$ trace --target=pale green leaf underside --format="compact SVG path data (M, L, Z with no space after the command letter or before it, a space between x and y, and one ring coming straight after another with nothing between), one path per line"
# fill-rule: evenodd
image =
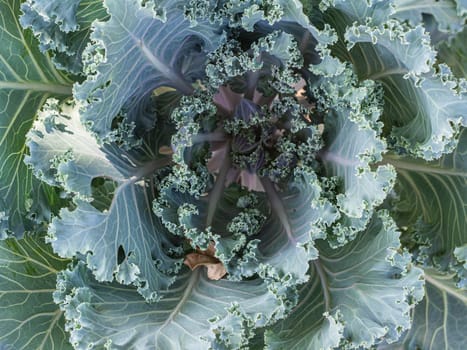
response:
M0 225L9 230L0 232L0 237L11 231L20 236L25 231L32 230L33 222L27 215L36 210L37 219L47 218L48 213L36 209L45 201L45 207L52 206L55 196L50 190L41 185L33 178L32 173L22 161L26 153L25 136L30 127L37 112L47 97L52 96L71 96L71 84L55 70L50 60L41 54L36 47L36 42L29 32L23 32L18 22L20 0L0 0L0 69L0 210L8 222L8 225ZM31 198L35 202L31 207Z
M316 238L325 236L325 229L335 221L338 216L337 210L328 201L321 197L322 189L315 174L297 167L294 173L294 181L278 195L278 199L282 204L283 211L278 214L278 211L272 210L264 226L255 238L260 239L259 250L259 262L273 267L282 275L289 274L295 278L297 282L304 282L307 278L307 272L308 262L318 256L313 242ZM270 199L270 207L274 204Z
M343 14L350 23L350 24L356 21L360 24L366 24L368 20L373 24L377 25L386 21L393 11L390 1L370 0L355 0L351 1L343 0L333 0L334 6L330 7L336 9ZM336 17L335 11L332 11L331 17Z
M150 177L159 167L159 160L147 160L138 153L124 150L113 144L100 145L82 123L76 106L65 104L59 108L56 101L50 100L41 112L38 120L28 135L28 144L32 155L25 160L32 165L35 173L48 183L62 185L66 191L74 193L76 210L63 209L60 213L60 217L55 217L49 227L49 238L56 253L63 257L71 258L80 253L87 256L87 262L99 281L111 281L115 278L126 284L133 283L139 286L142 294L148 299L155 299L159 289L166 289L173 279L160 272L174 269L177 260L169 257L168 250L174 248L160 222L152 213L152 197L144 182L146 177ZM113 197L109 198L110 205L108 210L100 211L88 202L92 197L92 182L97 178L115 181L116 189ZM119 249L123 250L125 257L124 261L119 261ZM155 266L160 263L159 269Z
M91 184L93 179L97 177L105 177L120 182L129 177L132 169L122 157L124 152L110 145L100 146L97 141L81 122L78 107L68 103L60 105L56 99L49 99L38 114L38 118L27 135L27 145L30 151L30 156L26 156L25 162L32 167L34 174L43 181L55 186L60 185L68 192L73 193L80 198L91 198L92 191Z
M341 221L333 227L334 240L333 245L341 245L346 243L348 239L352 239L356 233L364 229L373 212L374 208L382 202L393 185L395 178L394 169L390 166L382 166L372 167L372 165L379 160L386 147L384 140L379 136L375 122L372 118L378 118L379 110L361 111L354 111L348 108L331 111L325 121L326 137L329 141L329 145L322 150L322 158L327 176L337 176L342 182L342 188L337 196L337 205L342 215ZM355 94L362 93L355 89Z
M41 238L26 238L20 241L9 239L0 243L0 348L19 350L35 349L40 350L62 350L71 349L68 339L68 335L65 331L63 313L53 301L52 294L55 289L57 272L66 266L66 261L58 258L51 253L51 248L44 243Z
M328 176L337 176L343 179L344 185L344 193L338 196L338 204L343 213L353 218L361 218L365 211L370 210L382 202L394 179L394 173L391 167L380 166L374 172L368 165L378 160L385 149L385 142L379 138L378 133L364 122L359 122L357 118L350 118L352 111L344 110L331 114L327 119L326 127L329 133L330 144L323 154L323 159L326 170ZM361 120L365 121L365 115L360 115Z

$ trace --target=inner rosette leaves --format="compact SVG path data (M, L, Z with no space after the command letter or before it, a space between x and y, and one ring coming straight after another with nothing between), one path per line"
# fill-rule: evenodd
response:
M385 142L380 138L381 128L379 122L381 99L379 87L372 82L359 83L350 68L329 56L323 44L320 55L333 69L323 69L322 63L306 68L299 43L292 34L272 31L246 46L241 43L241 32L209 56L206 80L199 84L192 95L183 97L171 115L176 131L169 145L164 146L163 151L171 153L174 164L170 173L157 183L159 196L154 202L154 211L173 234L184 237L191 250L184 262L193 269L203 265L218 272L215 278L239 279L258 275L270 281L287 281L285 285L295 285L307 281L307 263L319 257L313 241L319 238L328 238L333 246L343 245L366 227L376 205L380 204L392 185L395 176L391 166L371 167L385 150ZM325 142L328 136L335 133L340 134L338 144ZM368 190L356 191L356 187Z

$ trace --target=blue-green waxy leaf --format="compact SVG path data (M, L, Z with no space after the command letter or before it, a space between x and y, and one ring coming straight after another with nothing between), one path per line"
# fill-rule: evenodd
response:
M319 258L311 263L309 281L300 288L300 298L297 306L285 320L279 322L266 332L266 343L269 349L332 349L340 343L343 348L368 348L384 339L391 342L396 341L402 332L410 327L410 313L414 303L419 301L423 296L422 270L411 265L411 255L400 250L399 233L395 224L386 212L378 212L365 230L353 241L341 248L333 249L324 241L320 241L317 245L320 254Z
M351 1L343 0L332 0L328 1L333 5L328 8L332 11L328 19L332 22L341 18L345 18L349 25L355 22L362 24L372 24L377 25L385 22L394 11L392 4L392 1L380 0L355 0ZM326 1L322 1L321 8L327 8ZM336 16L336 9L344 17Z
M29 237L18 241L10 239L0 242L0 348L5 349L25 350L32 349L42 350L59 349L67 350L72 348L68 341L68 335L65 331L63 313L53 300L52 293L55 289L57 273L66 266L67 261L57 257L51 252L51 248L43 242L42 238L33 238Z
M289 275L295 279L294 283L303 282L307 279L308 262L317 258L318 253L313 243L315 239L324 237L326 228L339 217L338 210L322 197L322 189L315 173L307 169L297 167L293 175L294 180L289 183L287 188L278 192L273 188L273 184L266 185L265 189L268 199L268 203L271 209L268 219L255 239L260 239L258 261L271 266L280 276Z
M0 239L0 277L0 348L14 349L221 350L263 350L464 349L467 339L467 161L466 0L0 0Z
M33 178L32 173L23 162L24 156L27 152L25 145L25 136L31 126L37 112L47 97L54 96L62 98L71 95L71 84L67 79L55 70L50 60L42 55L36 47L37 42L28 31L23 31L17 20L19 13L20 1L1 0L0 5L0 70L0 230L0 237L4 237L10 234L21 236L24 232L33 230L36 226L35 221L41 221L48 220L59 199L54 190Z
M77 111L78 107L71 104L58 105L57 100L49 100L28 136L31 153L27 160L38 176L49 183L63 186L67 192L73 193L76 209L62 209L59 216L54 218L49 228L48 238L57 254L63 257L72 258L80 253L84 255L89 266L99 281L112 281L114 278L123 283L137 285L141 294L148 300L154 300L158 298L157 292L167 288L174 279L168 275L176 271L180 261L172 257L176 249L166 230L152 212L152 195L147 180L151 179L154 173L168 164L168 161L154 155L149 155L139 149L150 145L134 145L134 149L127 150L130 144L120 147L113 143L100 146L93 135L81 123ZM93 201L96 178L111 181L115 187L114 192L107 196L108 205L96 205Z
M104 20L108 17L101 0L73 0L69 1L57 0L28 0L20 6L23 14L20 18L21 25L26 28L31 28L40 41L40 49L44 52L50 50L53 54L53 61L59 69L66 69L68 72L78 74L82 72L82 54L89 40L91 23L95 20Z
M324 137L326 145L319 153L324 166L326 175L337 177L342 184L340 192L336 197L338 206L343 216L341 222L332 229L335 236L334 244L338 245L346 243L347 239L352 239L357 232L363 229L372 215L374 208L382 202L393 185L395 178L395 173L393 167L385 165L372 166L381 160L386 148L386 142L380 136L382 124L378 121L381 112L380 105L380 96L374 83L367 81L358 86L347 69L341 67L341 73L334 77L327 77L320 83L321 95L327 96L323 108L331 108L325 119L325 132Z
M424 300L415 307L413 314L413 323L412 327L401 339L398 343L391 345L385 345L378 348L381 350L412 349L435 350L439 349L460 350L464 349L467 339L467 327L465 311L467 304L467 292L456 287L451 275L445 275L440 273L434 269L425 269L426 293Z
M123 181L130 176L134 169L123 159L125 152L112 145L105 145L101 148L96 139L87 129L80 120L78 108L73 102L61 104L56 99L49 99L44 105L42 109L38 114L38 118L27 136L27 144L31 154L25 158L25 162L31 166L36 177L49 184L62 186L65 190L85 199L90 199L92 194L92 179L99 177L106 177L118 181Z
M71 341L76 349L102 349L105 343L113 349L132 349L145 350L156 349L189 350L208 349L211 345L213 349L239 349L241 345L247 345L248 338L252 337L254 328L264 326L276 315L281 315L284 307L275 296L273 291L269 291L261 280L256 279L248 281L234 282L224 280L210 281L202 270L187 273L185 269L170 290L162 292L163 298L155 304L148 304L131 288L115 284L101 284L96 282L81 263L72 270L67 270L60 274L54 299L65 312L71 334Z
M359 218L364 216L364 212L370 210L382 202L394 181L394 173L392 167L380 166L375 172L370 168L370 164L382 159L381 155L386 146L383 140L379 138L377 132L370 126L363 127L361 122L351 116L352 110L335 112L328 117L326 126L331 143L323 154L323 161L326 167L328 175L342 177L345 188L342 195L338 195L338 204L343 213L352 218Z
M164 189L162 198L155 204L155 210L165 225L173 232L190 240L193 246L205 249L211 240L215 243L217 257L227 265L233 260L234 264L243 264L247 266L227 266L227 271L234 276L227 276L235 279L238 268L248 274L262 273L265 268L273 283L276 279L286 278L289 285L296 285L307 280L308 262L318 256L313 241L326 235L326 230L339 216L335 207L321 195L323 190L315 173L310 169L298 166L294 171L293 180L280 190L270 181L262 179L266 193L261 193L253 200L234 187L227 189L214 206L209 196L197 199L173 189ZM211 225L207 225L210 208L215 208L215 215ZM238 252L244 259L237 260L235 256ZM251 211L256 208L255 203L262 211ZM249 200L254 202L249 205L245 204Z
M422 22L423 19L422 14L428 14L433 16L438 24L439 30L444 31L456 32L462 30L465 21L465 17L459 16L455 0L426 0L422 1L412 0L394 0L394 13L392 17L403 21L407 20L413 27Z
M407 238L415 244L414 249L417 253L417 259L424 264L436 266L446 270L453 261L454 249L467 243L467 132L465 128L461 133L458 145L454 153L444 156L437 161L427 162L412 159L408 157L386 157L387 161L396 168L399 180L395 189L398 195L396 202L392 206L392 210L399 225L407 230Z
M193 26L184 18L183 11L169 4L165 10L165 18L154 17L153 10L141 6L138 1L126 1L106 0L104 3L111 17L107 22L94 22L91 38L96 44L88 48L85 58L88 77L85 82L75 87L75 97L85 104L82 111L84 120L92 123L92 129L100 136L106 136L110 131L112 121L124 106L127 111L134 109L158 87L166 86L174 88L185 94L193 93L192 83L204 76L205 54L214 48L222 36L215 28L203 23Z
M122 283L127 284L133 283L139 287L138 291L149 301L154 301L160 297L158 291L166 289L173 281L173 277L168 276L176 271L180 261L170 256L169 250L175 248L170 239L166 230L153 215L150 209L150 201L143 186L131 184L119 186L108 212L101 212L89 203L77 200L77 207L74 211L62 210L59 218L53 220L49 230L50 241L54 249L60 256L72 257L79 253L88 255L86 261L99 281L111 281L115 279ZM120 262L119 252L120 246L124 250L125 258Z
M467 79L467 46L463 43L467 42L467 28L464 28L464 30L456 35L455 37L448 40L442 42L437 46L438 56L440 61L447 64L451 69L454 75L459 78L463 78Z
M383 117L386 130L390 131L390 141L393 147L407 153L429 160L438 158L444 153L451 152L456 144L453 139L461 125L467 125L467 95L462 83L453 78L449 69L445 66L439 66L440 73L436 73L432 67L436 53L429 44L429 38L421 25L413 29L403 27L395 21L389 21L382 27L355 26L348 29L345 35L351 46L349 56L360 79L373 79L381 82L384 88L384 99L385 103Z

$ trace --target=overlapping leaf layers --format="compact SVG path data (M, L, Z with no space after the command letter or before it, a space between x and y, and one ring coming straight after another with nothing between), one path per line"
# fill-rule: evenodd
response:
M373 1L219 0L110 0L25 0L1 0L0 111L0 229L5 240L0 246L0 344L17 349L210 349L338 349L384 348L461 349L466 340L467 159L466 110L465 4L461 1Z

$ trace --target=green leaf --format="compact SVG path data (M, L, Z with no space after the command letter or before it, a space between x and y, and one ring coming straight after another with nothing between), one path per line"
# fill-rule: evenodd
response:
M81 262L72 270L65 271L59 275L58 289L54 297L64 311L70 328L72 344L79 350L94 348L103 348L105 343L113 349L148 349L194 350L207 349L211 345L213 349L239 349L240 345L247 345L248 338L252 337L254 328L266 325L273 317L282 315L284 307L273 292L269 291L261 280L255 279L249 281L233 282L225 280L213 281L208 279L204 271L184 272L177 277L177 282L167 291L162 292L163 298L155 304L147 304L132 288L114 284L97 283L88 272Z
M88 202L76 200L77 208L73 211L65 209L60 212L60 218L54 218L49 229L49 239L56 253L64 257L74 257L79 253L87 255L86 262L99 281L111 281L115 279L121 283L128 284L132 283L139 287L138 291L149 301L156 301L160 296L159 291L167 289L174 280L170 275L177 271L181 261L173 256L176 246L172 243L169 235L158 219L154 217L151 211L151 202L144 188L138 185L124 184L117 189L108 212L101 212ZM123 252L123 258L119 255L119 251Z
M453 138L461 125L467 126L467 94L463 83L455 80L446 66L439 66L439 74L432 67L436 53L429 44L429 38L421 26L412 29L404 27L394 21L389 21L383 27L353 26L346 31L346 38L350 44L349 56L360 79L373 79L381 82L384 88L385 106L383 116L386 132L390 133L390 142L396 150L429 160L439 158L442 154L451 152L455 145Z
M452 0L426 0L422 1L412 0L394 0L395 11L392 17L403 21L406 20L414 27L423 21L422 14L429 14L433 16L437 22L439 30L444 31L456 32L462 30L466 19L460 16L459 17L456 5L456 1Z
M258 261L273 267L278 272L280 276L291 275L294 279L293 283L301 283L307 280L308 261L316 259L318 253L314 245L314 240L326 236L326 227L330 226L338 217L337 209L322 197L322 189L316 174L310 169L297 167L294 172L293 179L285 188L277 193L272 187L272 183L265 188L271 210L266 223L255 239L260 239Z
M215 216L210 226L206 226L208 213L212 199L205 197L197 199L172 188L163 188L162 195L155 204L155 210L165 225L175 234L181 235L190 241L193 247L201 247L205 249L211 240L215 242L216 256L227 266L228 278L239 279L238 273L250 276L257 273L262 274L266 273L273 284L277 279L286 278L283 285L292 286L307 280L308 261L317 257L317 251L314 245L314 240L326 236L326 227L332 224L338 215L335 208L322 195L322 189L315 173L310 169L296 167L293 178L282 190L277 190L272 182L264 182L266 192L249 197L245 191L240 191L237 186L227 188L215 205ZM261 212L250 211L252 209L263 208Z
M323 9L327 9L327 5L323 5L327 2L331 3L329 18L331 23L332 23L339 18L335 16L336 12L336 8L340 13L346 17L346 21L349 25L355 22L355 21L360 24L372 24L377 25L386 21L393 12L392 1L370 0L354 0L350 2L346 0L329 0L324 2L319 6Z
M435 265L446 269L452 261L454 249L467 243L467 176L467 131L465 128L461 134L458 146L454 153L444 156L437 161L426 162L408 157L386 156L385 160L396 168L399 180L395 189L398 194L398 198L392 206L398 224L406 229L408 243L417 253L419 260L428 265Z
M36 47L37 43L29 31L23 31L17 20L19 13L20 0L0 0L0 42L4 43L0 47L0 119L0 216L4 222L1 226L0 238L13 233L19 237L26 231L35 231L35 221L41 222L50 218L50 211L56 209L59 198L54 189L41 184L33 178L32 173L22 161L27 151L25 144L25 136L32 124L38 110L49 96L56 96L62 98L71 95L70 81L55 70L49 58L42 55Z
M382 203L388 192L394 184L395 174L391 166L371 166L382 159L382 155L386 148L386 143L381 137L381 124L378 120L381 112L380 94L372 82L357 83L349 69L342 68L336 77L328 77L318 83L320 89L319 94L326 97L323 108L330 108L325 118L324 138L326 146L320 151L320 156L324 166L326 177L337 177L342 184L341 188L337 188L337 205L343 217L340 223L333 228L334 237L332 238L334 246L345 244L348 239L352 239L358 231L364 229L375 207Z
M152 212L153 193L149 184L155 172L169 164L168 160L151 153L159 148L158 142L164 139L166 130L161 120L157 131L151 131L151 137L131 146L131 131L121 126L121 135L115 134L114 137L125 136L125 141L121 147L114 143L101 146L81 122L78 107L71 104L64 104L60 106L56 100L49 100L28 136L31 156L26 159L37 175L49 183L63 186L65 190L74 194L75 209L61 209L59 217L55 217L49 227L48 238L57 254L63 257L72 258L82 253L98 281L112 281L114 278L123 283L137 285L141 294L151 301L158 299L158 291L167 288L174 280L169 275L176 271L181 262L174 258L176 247L170 235ZM107 193L108 207L92 202L94 191L99 189L92 185L99 179L113 181L116 190L112 193ZM162 135L156 141L154 134ZM99 195L99 203L104 200Z
M466 316L467 308L467 291L457 289L452 279L452 275L444 275L433 269L425 269L426 291L426 295L423 301L415 307L414 314L414 319L412 327L404 336L399 343L380 347L381 350L400 349L412 349L435 350L441 349L458 350L464 349L467 339L467 320Z
M82 114L85 121L92 123L92 128L101 138L110 132L112 121L123 107L129 113L134 109L158 87L172 87L185 94L190 94L193 90L192 83L204 76L205 59L206 53L213 49L221 38L216 26L201 22L197 25L192 25L184 18L183 11L177 8L175 3L171 5L164 4L163 8L166 12L164 18L155 17L152 9L142 6L136 1L126 1L106 0L104 3L111 17L108 22L94 22L91 39L96 43L87 49L85 56L85 68L88 78L83 84L76 86L75 97L84 103Z
M105 176L116 181L121 181L130 176L131 168L125 161L120 161L119 157L126 153L113 145L106 145L100 146L95 138L80 121L79 108L72 102L61 104L57 99L49 99L45 103L27 136L27 145L30 150L30 155L25 157L25 162L32 167L35 176L48 184L62 187L67 191L83 199L90 199L92 194L91 184L94 178Z
M43 242L42 238L33 238L29 237L21 240L8 239L0 243L0 347L7 349L23 350L33 349L42 350L57 349L64 350L72 348L68 341L68 335L65 331L63 313L54 302L52 295L55 289L57 272L66 267L67 261L60 259L53 254L50 247Z
M402 332L411 326L410 310L423 296L422 270L412 266L410 253L400 251L399 233L395 224L386 212L379 212L373 219L366 230L353 241L341 248L333 249L324 241L318 241L319 258L311 263L309 282L301 287L299 302L290 315L266 331L266 343L269 349L332 349L341 343L342 348L368 348L384 339L395 342Z
M458 33L455 37L450 40L441 42L437 47L439 60L445 63L451 68L454 75L459 78L463 78L467 79L467 48L465 44L467 41L467 27L462 32Z
M53 61L59 69L65 69L69 72L77 74L81 73L82 69L82 54L89 41L89 37L91 32L91 25L94 20L105 20L108 16L101 0L73 0L69 1L55 0L28 0L20 6L23 14L20 18L21 25L26 28L31 28L40 41L40 48L43 52L50 50L53 55Z

